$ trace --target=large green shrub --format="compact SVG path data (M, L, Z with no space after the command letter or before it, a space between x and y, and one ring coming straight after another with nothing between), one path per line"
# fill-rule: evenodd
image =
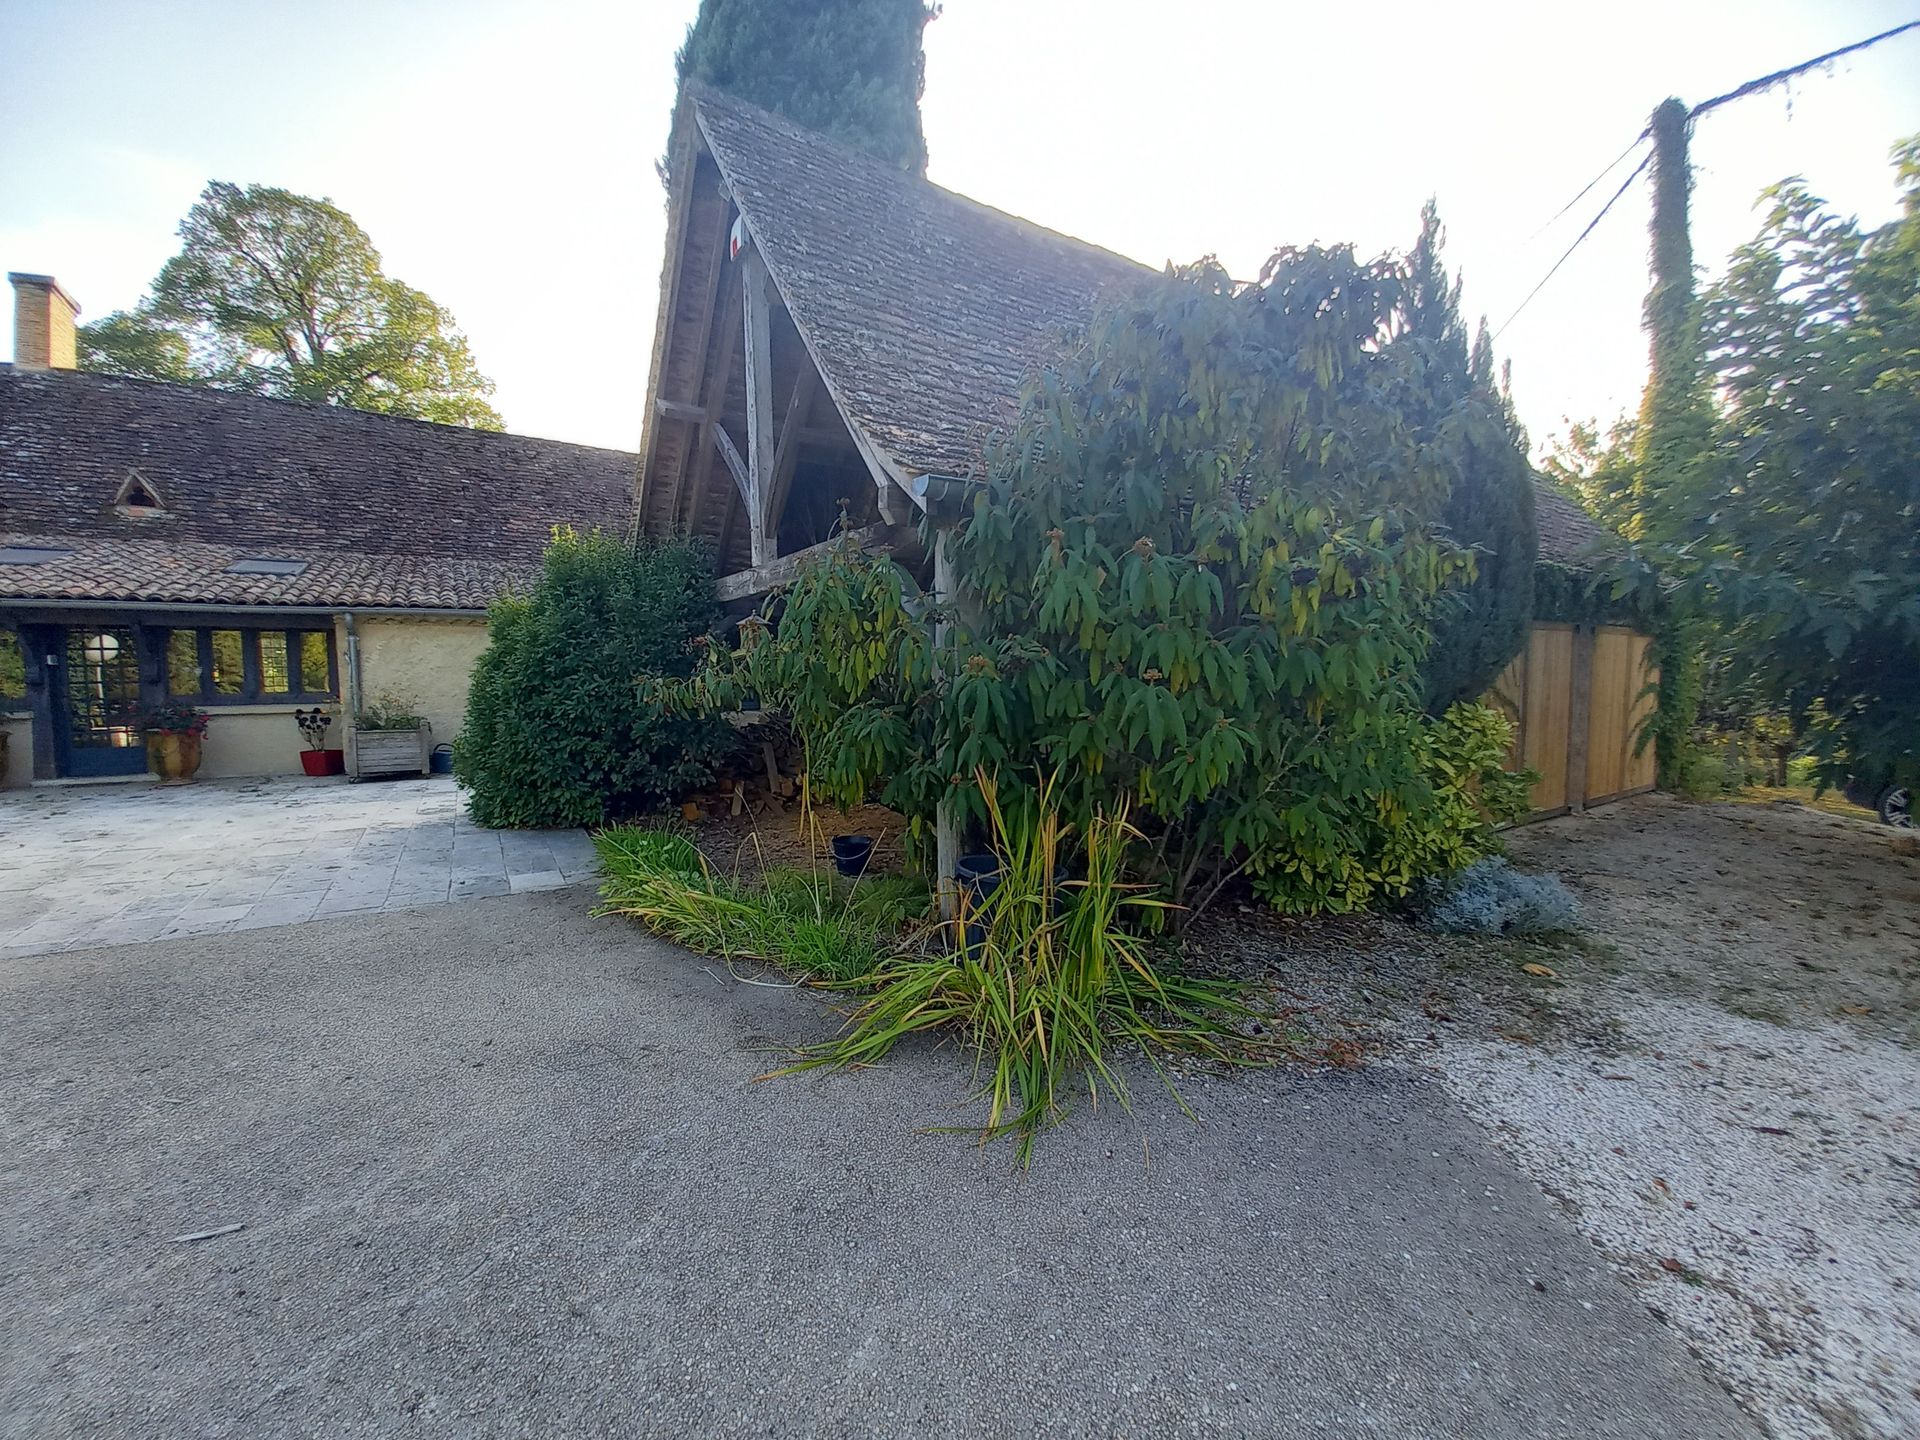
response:
M1408 422L1408 396L1428 375L1415 348L1394 342L1399 268L1312 248L1275 255L1257 286L1238 286L1211 264L1168 276L1098 315L1078 345L1028 384L1015 428L990 450L988 476L952 539L959 589L951 616L917 605L910 580L892 563L842 552L810 570L768 610L778 630L734 671L704 677L708 705L749 685L793 716L816 788L844 802L878 791L924 835L943 800L975 825L987 818L977 772L999 775L1005 805L1019 812L1040 773L1057 775L1056 804L1077 835L1102 814L1131 813L1130 873L1198 905L1243 871L1288 909L1351 908L1484 853L1490 818L1509 818L1482 766L1447 757L1462 720L1426 720L1421 667L1435 597L1473 572L1470 557L1434 532L1451 477ZM953 628L945 646L932 637L942 619Z
M1421 366L1420 384L1408 388L1404 402L1418 440L1445 471L1449 492L1438 517L1451 541L1474 552L1477 573L1441 599L1431 621L1432 640L1423 668L1427 708L1436 716L1457 702L1478 700L1525 644L1533 611L1537 539L1532 471L1526 456L1526 439L1495 371L1491 342L1484 320L1470 348L1458 281L1451 280L1441 258L1443 231L1433 201L1423 209L1421 235L1408 259L1402 325L1394 344L1408 348Z
M652 676L685 676L694 661L693 641L714 619L710 568L704 553L686 541L643 542L633 550L611 535L556 532L531 594L502 598L491 610L489 641L473 672L464 728L455 748L455 774L468 790L473 817L488 827L593 826L642 811L712 777L711 763L730 745L728 729L715 719L666 714L641 682Z

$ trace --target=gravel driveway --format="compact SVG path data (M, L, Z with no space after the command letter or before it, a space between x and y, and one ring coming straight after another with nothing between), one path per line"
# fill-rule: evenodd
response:
M1201 1435L1283 1437L1734 1437L1753 1431L1666 1331L1601 1267L1591 1246L1431 1083L1406 1075L1273 1073L1190 1087L1201 1125L1145 1090L1134 1118L1106 1107L1045 1138L1029 1175L1009 1175L1009 1154L915 1127L971 1119L955 1055L922 1050L874 1072L754 1084L772 1042L817 1034L827 1021L810 998L733 981L616 921L587 919L581 893L554 892L0 963L0 1432L10 1435L556 1434L685 1435Z
M1560 870L1582 897L1592 944L1547 960L1560 978L1539 986L1564 1024L1543 1044L1445 1026L1431 1062L1450 1089L1603 1250L1632 1289L1671 1324L1780 1440L1906 1440L1920 1434L1920 863L1893 854L1888 829L1795 806L1688 805L1656 797L1516 832L1513 849L1525 863Z

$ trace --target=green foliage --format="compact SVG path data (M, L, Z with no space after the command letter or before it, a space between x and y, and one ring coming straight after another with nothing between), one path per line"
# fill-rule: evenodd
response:
M601 831L594 839L603 874L599 912L630 915L682 946L728 960L751 959L780 965L798 975L825 982L854 982L872 972L902 930L925 916L930 898L925 883L909 876L866 876L848 883L825 871L775 869L756 887L716 873L689 839L672 831L622 825Z
M1775 186L1761 235L1736 253L1726 276L1709 296L1706 312L1712 359L1727 403L1717 455L1721 478L1691 551L1674 566L1691 576L1690 596L1722 625L1755 688L1805 729L1825 780L1920 781L1920 468L1920 168L1920 136L1895 148L1903 214L1871 235L1831 211L1798 180Z
M0 709L9 708L26 698L25 666L25 651L16 632L9 629L0 629Z
M1512 724L1502 713L1480 704L1456 704L1437 723L1405 718L1398 744L1406 756L1395 786L1355 796L1345 794L1335 773L1315 774L1316 787L1302 785L1296 808L1310 808L1316 822L1290 835L1287 843L1255 856L1250 867L1256 891L1278 908L1290 911L1349 911L1410 894L1421 879L1455 873L1498 848L1496 828L1524 817L1536 773L1505 769L1513 738Z
M80 370L180 383L191 383L201 378L194 369L190 347L185 334L158 318L147 305L130 312L114 312L97 321L79 326L75 335Z
M137 720L138 729L145 734L179 735L199 737L205 734L209 721L208 713L184 701L167 701L142 711Z
M414 707L417 703L413 698L390 694L381 694L367 699L354 717L355 729L366 731L415 731L429 723Z
M1438 715L1454 702L1478 699L1525 644L1532 613L1537 538L1531 468L1526 457L1526 439L1494 374L1491 344L1484 321L1470 350L1460 306L1460 284L1450 280L1440 257L1443 235L1434 202L1423 208L1421 234L1408 259L1402 327L1396 343L1413 348L1423 364L1422 385L1408 389L1407 408L1418 439L1447 470L1448 495L1438 518L1453 542L1474 551L1477 573L1442 599L1432 620L1433 638L1423 669L1428 710Z
M1001 772L1013 809L1031 802L1023 776L1036 766L1061 775L1057 803L1082 835L1096 815L1128 808L1138 833L1130 873L1200 906L1244 870L1290 909L1347 908L1403 890L1423 865L1467 863L1486 844L1484 821L1439 800L1456 781L1435 768L1461 722L1426 720L1422 671L1431 606L1444 587L1472 575L1471 558L1433 533L1454 476L1408 415L1432 375L1422 348L1395 340L1400 275L1394 263L1316 249L1276 254L1257 286L1237 286L1212 265L1169 275L1102 313L1059 365L1032 377L1015 428L989 451L989 475L952 539L959 591L951 615L923 604L898 566L845 551L809 568L767 611L774 635L702 677L688 703L716 707L751 689L793 717L815 789L842 804L880 794L923 839L943 801L976 826L987 819L975 771Z
M1250 1040L1234 1032L1234 1021L1255 1018L1232 984L1165 973L1126 915L1160 903L1121 881L1125 854L1137 837L1123 816L1094 818L1084 843L1085 879L1054 885L1069 837L1046 782L1037 788L1032 806L1017 816L1001 811L994 782L984 775L977 780L994 850L1002 859L1001 882L982 903L964 907L948 932L955 954L926 958L903 955L886 959L865 981L873 990L834 1039L814 1048L783 1074L820 1067L858 1067L882 1061L901 1040L916 1033L956 1031L975 1057L988 1107L980 1139L1014 1135L1021 1164L1029 1161L1035 1133L1062 1117L1066 1090L1083 1087L1094 1103L1102 1090L1126 1106L1129 1092L1112 1052L1133 1050L1166 1079L1160 1057L1172 1052L1224 1063L1253 1063L1272 1054L1273 1039Z
M712 778L712 766L732 745L730 730L718 720L667 715L650 693L649 678L687 674L694 659L693 641L713 620L710 568L703 552L686 541L643 542L633 550L611 535L557 531L530 595L502 598L490 611L489 643L473 670L464 729L455 746L455 774L468 790L472 814L482 825L512 827L597 825L645 810Z
M1642 545L1624 559L1613 593L1653 598L1662 679L1656 732L1662 784L1690 793L1708 786L1722 767L1702 761L1697 720L1703 705L1719 737L1765 724L1775 747L1802 739L1814 749L1824 781L1920 779L1920 486L1911 460L1920 448L1920 192L1920 138L1897 148L1903 215L1871 235L1833 213L1798 180L1774 186L1761 235L1737 253L1704 305L1705 374L1725 401L1703 421L1681 358L1656 375L1640 420L1601 443L1590 429L1576 434L1565 465L1598 515ZM1663 326L1687 327L1674 282L1648 302Z
M920 0L703 0L675 62L678 79L703 81L917 175L926 171L926 149L918 105L924 88L923 30L939 9Z
M909 845L921 844L930 832L936 789L925 766L913 758L930 755L939 718L931 614L912 594L912 581L896 564L846 547L839 547L805 568L796 584L767 603L766 615L778 618L777 634L770 635L764 617L742 624L743 649L734 655L713 654L714 664L702 669L691 685L661 687L661 699L678 710L703 713L736 709L749 694L787 716L802 746L806 781L811 797L848 809L874 797L909 817Z
M422 292L386 275L370 239L348 214L331 203L276 188L211 182L179 228L183 249L162 268L148 299L132 313L118 312L79 329L82 367L159 379L200 381L219 388L485 429L502 429L501 419L486 401L494 386L479 370L451 315Z

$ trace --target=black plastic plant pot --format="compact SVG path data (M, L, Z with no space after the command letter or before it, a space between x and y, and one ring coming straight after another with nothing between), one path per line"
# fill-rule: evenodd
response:
M836 870L843 876L856 877L863 874L870 860L874 843L873 837L866 835L844 835L834 837L831 841L831 853Z
M956 862L954 878L980 899L986 898L998 887L1001 877L1001 863L999 857L989 852L962 856Z

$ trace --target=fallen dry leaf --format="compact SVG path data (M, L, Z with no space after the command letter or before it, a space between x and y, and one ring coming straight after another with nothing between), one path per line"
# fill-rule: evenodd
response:
M1541 964L1533 963L1527 963L1520 967L1523 973L1533 976L1547 978L1557 978L1557 973L1551 968Z

